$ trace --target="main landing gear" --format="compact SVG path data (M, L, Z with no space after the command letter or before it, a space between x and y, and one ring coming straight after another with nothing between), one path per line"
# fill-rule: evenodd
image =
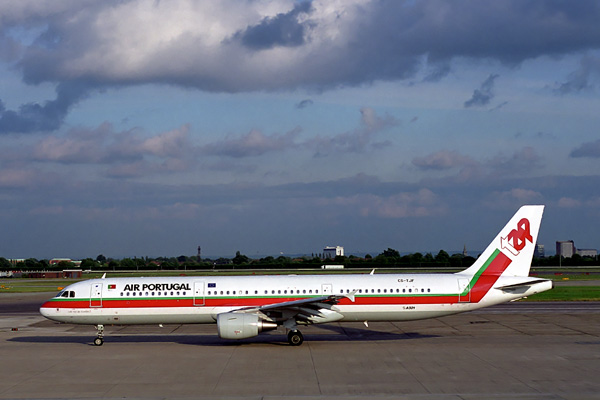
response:
M94 340L94 345L99 346L100 346L103 344L103 340L104 326L102 325L96 325L97 332L97 336Z
M288 343L293 346L298 346L302 344L304 339L302 333L298 330L294 329L289 331L287 337L288 335Z

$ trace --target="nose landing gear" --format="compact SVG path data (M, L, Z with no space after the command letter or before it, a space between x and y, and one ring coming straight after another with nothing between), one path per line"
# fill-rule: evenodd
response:
M102 325L96 325L97 332L97 336L94 340L94 345L99 346L100 346L103 344L103 340L104 326Z

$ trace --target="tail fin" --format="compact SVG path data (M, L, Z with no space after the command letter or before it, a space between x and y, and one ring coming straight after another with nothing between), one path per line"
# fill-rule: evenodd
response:
M466 275L479 275L528 276L544 209L544 205L525 205L520 208L471 267L460 273Z

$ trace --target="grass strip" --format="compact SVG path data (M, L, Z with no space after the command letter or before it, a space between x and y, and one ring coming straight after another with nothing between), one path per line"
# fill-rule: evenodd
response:
M600 287L596 286L567 286L565 287L556 287L551 290L531 296L523 301L600 301Z

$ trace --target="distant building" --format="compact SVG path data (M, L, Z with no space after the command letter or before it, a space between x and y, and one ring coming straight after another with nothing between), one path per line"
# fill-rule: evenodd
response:
M573 239L568 241L557 241L556 244L556 255L565 258L571 258L575 253L576 255L576 250Z
M545 246L542 244L538 244L536 243L534 250L534 257L539 258L544 258L545 256Z
M576 254L580 255L582 257L589 257L596 258L598 255L598 251L595 249L577 249Z
M323 257L326 259L333 259L337 256L344 256L344 248L341 246L328 246L324 248L323 253Z
M63 274L62 276L63 278L74 279L78 279L82 277L82 270L78 269L70 269L68 270L63 270L62 273Z
M30 272L26 274L31 278L40 279L53 279L62 278L73 279L77 279L82 277L82 270L77 270L69 269L71 270L55 271L40 271Z
M70 263L77 267L79 267L80 266L82 262L79 260L73 260L69 258L54 258L50 260L49 259L48 263L50 266L57 265L62 262L65 262Z

